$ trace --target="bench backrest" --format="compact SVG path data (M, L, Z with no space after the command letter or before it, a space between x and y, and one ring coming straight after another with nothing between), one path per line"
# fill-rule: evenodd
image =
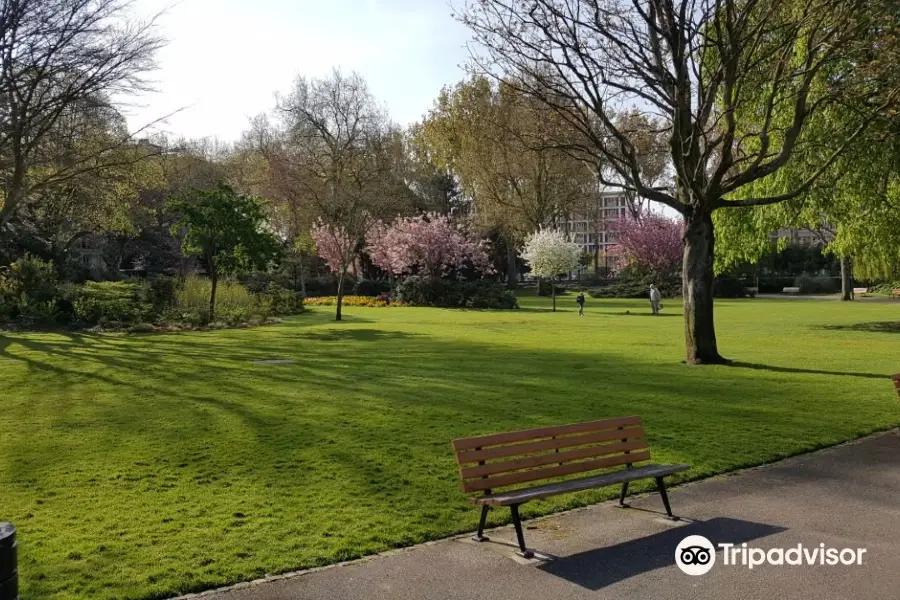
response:
M452 442L460 469L463 492L482 492L489 493L503 487L646 461L651 459L640 416L627 417L458 439Z

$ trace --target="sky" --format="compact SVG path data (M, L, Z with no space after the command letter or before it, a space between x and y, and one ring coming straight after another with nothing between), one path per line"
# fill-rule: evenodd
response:
M288 92L296 76L328 77L334 67L358 72L366 79L376 100L387 108L393 120L402 125L418 121L432 105L442 85L455 83L465 76L462 66L470 56L465 47L470 33L452 18L449 0L135 0L134 13L143 18L165 11L159 18L159 31L170 43L158 54L159 70L152 75L157 92L131 99L125 111L132 132L178 110L155 128L174 137L210 137L233 142L247 129L250 117L274 108L276 92Z

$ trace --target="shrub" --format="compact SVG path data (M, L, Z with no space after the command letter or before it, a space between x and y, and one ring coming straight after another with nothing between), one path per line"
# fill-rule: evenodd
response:
M450 308L464 307L475 308L493 308L504 309L519 308L515 296L505 290L503 284L487 280L478 280L467 282L447 279L410 276L401 281L397 287L396 296L402 303L414 306L426 306Z
M270 314L279 315L288 315L301 313L304 309L304 298L302 294L286 288L277 283L272 281L260 295L263 301L269 302Z
M75 314L78 319L87 323L94 324L103 322L138 323L145 321L153 312L153 305L148 301L149 291L149 286L145 284L124 282L87 282L76 290L74 302Z
M26 255L0 270L0 320L23 319L44 322L51 322L55 320L57 311L56 306L59 299L59 285L57 271L52 262L42 260L31 255Z
M306 289L308 297L319 296L336 296L337 292L337 277L330 275L319 277L311 278L306 281ZM356 282L354 278L348 275L344 280L344 290L348 291L353 289Z
M841 290L840 278L836 278L823 275L810 275L804 274L796 278L794 286L799 288L800 294L826 294L835 293Z
M481 280L466 283L466 305L469 308L484 309L515 309L519 308L516 296L511 292L505 289L503 284Z
M355 295L362 296L378 296L385 293L390 294L391 292L391 285L389 281L381 280L360 280L355 286L354 291Z
M268 317L267 307L261 304L257 298L237 281L221 280L217 283L216 316L219 321L231 324L247 321L251 316L259 316ZM174 315L170 313L169 318L194 325L206 324L208 319L209 301L211 290L211 280L195 275L190 275L184 279L176 294L176 303L174 309Z
M551 283L546 280L542 279L538 281L538 290L537 292L539 296L543 296L550 297L552 293ZM555 295L558 296L565 294L567 290L561 286L556 286L555 291Z
M152 305L155 312L160 313L174 306L176 302L176 297L179 283L177 279L169 276L159 275L148 280L148 300Z
M343 297L343 306L381 307L394 306L401 305L397 303L391 303L390 300L383 297L359 296L350 295ZM334 306L337 302L337 296L320 296L314 298L306 299L305 304L315 306Z
M715 278L713 291L714 297L723 298L742 298L747 297L748 293L746 288L740 280L729 274L723 274Z
M795 284L795 279L792 277L761 277L758 281L758 292L763 294L780 293L786 287L793 287Z
M663 297L677 297L682 295L680 276L676 274L663 278L656 278L650 275L630 274L623 273L619 280L615 283L605 287L592 289L589 293L591 297L598 298L648 298L650 285L655 283Z

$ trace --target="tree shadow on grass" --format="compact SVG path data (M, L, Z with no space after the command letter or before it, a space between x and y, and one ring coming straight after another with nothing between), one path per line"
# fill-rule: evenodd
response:
M375 342L417 337L418 334L403 332L388 332L376 329L332 329L325 331L318 331L303 334L303 339L321 341L360 341Z
M0 489L9 483L30 500L51 489L70 506L84 506L101 498L105 504L133 507L135 496L165 514L189 514L200 504L216 526L249 501L280 516L266 522L273 556L290 554L292 526L315 538L325 530L339 533L312 558L325 562L338 553L445 536L473 527L478 517L461 492L450 440L475 435L634 414L642 415L654 455L660 462L685 462L696 467L684 479L766 461L801 451L818 441L839 439L877 423L876 417L842 401L841 393L798 398L796 403L783 402L786 375L763 373L726 376L601 349L587 353L560 348L519 347L498 337L492 342L339 323L325 326L323 320L299 317L281 325L211 334L148 335L13 336L1 358L37 368L33 385L9 395L2 408L17 451L0 462ZM138 531L142 516L128 508L103 514L84 528L58 531L61 545L83 539L105 543L104 526ZM159 537L160 553L178 573L200 572L189 533ZM259 570L310 567L308 556L288 565L273 560L234 567L228 578L250 578ZM129 567L148 570L158 566L130 542L123 545L121 561ZM275 356L296 361L276 368L261 368L250 361ZM246 543L239 529L215 534L235 546ZM28 509L41 519L49 518L48 509L37 503ZM209 550L216 561L234 560L226 552ZM736 395L722 382L747 386ZM123 592L132 582L107 580ZM603 492L591 492L583 502L600 499ZM185 573L182 585L201 585ZM582 585L604 585L584 575ZM216 575L202 586L225 582ZM34 567L52 573L53 563ZM34 583L32 596L40 596L40 583Z
M879 322L866 322L849 325L828 325L822 326L822 329L834 331L848 331L863 332L886 333L900 334L900 321L883 321Z
M840 376L853 377L872 379L884 379L889 377L889 375L876 373L854 372L835 371L776 366L738 361L734 361L726 365L732 367L768 371L780 373L794 373L820 375Z

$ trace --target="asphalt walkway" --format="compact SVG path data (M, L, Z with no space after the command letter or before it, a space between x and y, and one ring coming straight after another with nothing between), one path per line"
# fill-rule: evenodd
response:
M708 599L713 600L900 600L900 434L895 431L823 451L673 489L669 492L674 511L685 519L677 525L663 519L659 495L653 494L632 500L631 509L619 509L608 503L527 523L527 544L545 558L527 560L516 557L511 526L487 532L492 541L478 544L465 537L427 544L362 561L201 594L206 600L446 600L459 599L546 600L654 600ZM723 551L718 550L713 568L705 575L691 576L680 571L674 560L676 546L687 535L703 535L715 544L728 543L766 550L797 548L865 549L862 565L763 566L723 566ZM472 508L473 528L478 516Z

